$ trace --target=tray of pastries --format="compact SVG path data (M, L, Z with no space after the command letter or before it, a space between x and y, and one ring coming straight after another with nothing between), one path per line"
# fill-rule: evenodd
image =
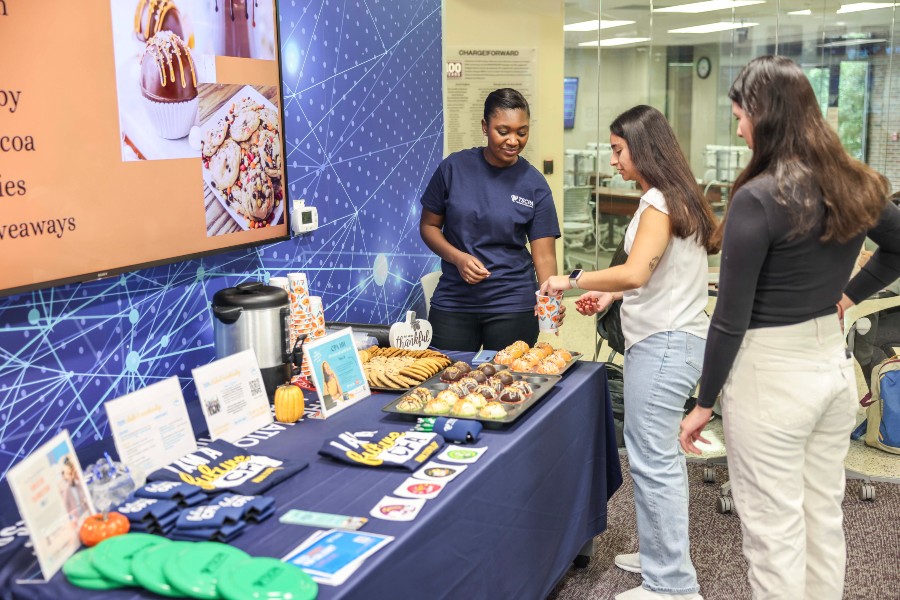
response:
M435 375L450 364L451 360L444 354L430 350L407 350L396 348L375 346L359 351L360 357L367 380L371 389L379 391L399 391L411 389Z
M520 373L530 373L544 375L561 375L580 359L583 354L562 349L557 349L545 342L537 342L533 348L523 341L517 341L498 352L492 360L496 364L508 366L512 371Z
M514 422L532 406L548 393L561 378L557 376L514 372L505 366L486 363L474 369L465 362L459 361L444 369L438 374L383 407L384 412L420 417L447 416L457 418L477 420L488 426Z

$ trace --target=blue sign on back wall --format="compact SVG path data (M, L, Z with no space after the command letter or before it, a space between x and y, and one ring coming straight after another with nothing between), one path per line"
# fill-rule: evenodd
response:
M438 266L438 259L422 244L418 233L419 197L442 156L443 138L440 0L380 0L336 2L325 0L283 0L279 2L289 195L318 208L320 227L316 232L286 242L138 271L108 280L47 289L0 300L0 478L4 478L8 468L61 429L69 429L77 448L110 434L102 403L173 375L179 376L189 402L195 398L190 369L215 359L210 299L218 289L300 270L308 274L312 291L323 298L327 320L390 324L423 302L418 280Z

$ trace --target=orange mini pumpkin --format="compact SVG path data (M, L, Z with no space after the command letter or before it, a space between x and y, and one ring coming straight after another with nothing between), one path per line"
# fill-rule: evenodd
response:
M125 516L117 512L110 512L106 514L100 513L92 515L85 520L80 529L80 538L83 544L89 547L93 546L108 538L123 534L128 533L130 529L130 522Z
M302 389L296 385L290 384L285 384L277 387L275 393L274 401L275 411L275 417L279 422L290 423L297 422L303 414L304 406L304 398Z

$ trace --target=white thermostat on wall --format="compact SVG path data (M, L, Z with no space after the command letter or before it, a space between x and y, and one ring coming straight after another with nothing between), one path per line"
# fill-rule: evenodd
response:
M292 229L295 234L299 234L311 232L318 228L318 214L316 208L305 206L305 201L301 200L294 206L291 216Z

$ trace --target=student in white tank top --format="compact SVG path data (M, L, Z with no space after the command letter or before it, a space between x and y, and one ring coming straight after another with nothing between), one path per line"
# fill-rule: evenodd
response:
M626 344L624 365L625 437L630 470L634 483L640 552L616 556L617 567L643 574L643 585L615 596L619 600L702 600L689 552L687 478L685 461L677 441L684 403L700 376L708 320L704 312L707 301L707 252L716 250L711 241L715 226L710 206L703 197L669 124L659 111L649 106L637 106L619 116L611 125L612 164L626 180L637 181L644 193L626 234L625 249L629 255L625 264L576 276L553 276L542 284L542 293L554 293L577 287L588 291L577 301L579 313L591 316L607 308L612 301L622 299L621 321Z

